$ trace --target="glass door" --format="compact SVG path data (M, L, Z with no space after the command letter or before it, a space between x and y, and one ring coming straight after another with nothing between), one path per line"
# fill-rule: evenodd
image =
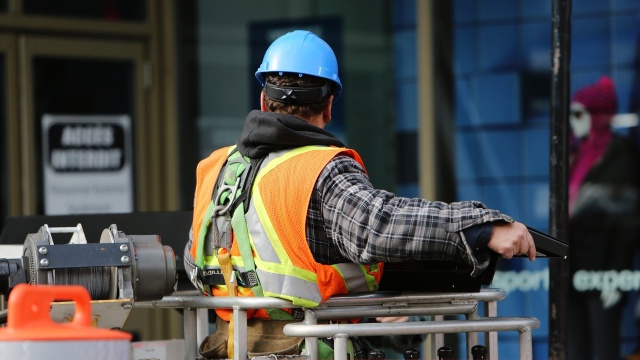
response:
M0 142L0 175L0 202L0 229L2 229L8 212L8 177L7 152L8 154L7 137L8 130L7 119L7 101L6 99L7 93L6 89L7 85L7 61L6 50L3 49L2 43L2 39L0 39L0 122L0 134L3 134L3 138Z
M58 180L55 184L67 192L82 188L73 183L79 175L88 177L98 183L105 176L123 172L116 182L96 187L103 190L98 201L80 201L91 205L89 210L97 211L101 201L123 206L136 212L177 210L179 191L178 151L177 90L174 16L174 3L170 0L84 1L0 0L0 138L0 219L5 221L5 216L45 215L47 205L72 204L65 196L51 201L45 188L45 169L51 170ZM134 309L126 329L138 335L144 341L179 337L180 326L168 325L180 322L176 311ZM124 200L109 196L110 191L124 187ZM75 207L70 210L85 213L86 208Z
M16 48L14 38L8 36L0 35L0 158L0 231L2 230L6 217L10 214L15 214L20 210L19 206L20 200L19 193L8 190L18 184L18 170L19 163L15 157L19 145L17 127L18 120L17 93L18 88L17 83Z
M150 141L148 128L145 69L145 45L141 42L22 36L19 41L21 64L26 64L19 75L24 91L21 112L21 130L23 141L21 154L23 159L22 176L27 191L23 192L23 203L26 213L49 214L100 213L130 212L144 209L148 198L146 191L151 180L144 169L149 160L144 144Z

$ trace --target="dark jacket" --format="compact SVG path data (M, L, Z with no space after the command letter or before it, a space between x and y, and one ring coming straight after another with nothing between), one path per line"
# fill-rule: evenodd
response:
M615 136L601 159L588 172L580 188L573 213L569 220L569 229L570 245L569 256L571 273L581 270L618 270L631 268L640 236L640 160L632 142L624 138Z

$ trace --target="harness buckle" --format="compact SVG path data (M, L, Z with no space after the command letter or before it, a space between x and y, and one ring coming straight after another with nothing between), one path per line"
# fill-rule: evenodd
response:
M233 204L240 186L241 181L237 181L232 185L228 185L223 183L218 189L214 203L217 204L213 212L212 216L215 217L215 216L230 212L230 209ZM222 196L226 196L224 195L228 195L225 200L225 204L222 204Z
M217 233L217 236L214 240L214 250L218 251L217 250L221 248L224 248L230 251L232 243L232 229L231 218L230 214L227 212L220 216L215 216L215 225L214 227Z
M243 187L251 166L252 165L241 156L228 160L226 165L221 171L224 180L226 176L227 171L235 171L236 167L228 168L233 165L245 165L244 169L240 174L236 174L235 180L231 186L224 181L222 181L217 190L213 202L215 205L212 215L212 225L209 234L212 238L210 243L214 254L221 248L225 248L229 252L232 244L232 235L231 214L234 209L232 209L239 192Z

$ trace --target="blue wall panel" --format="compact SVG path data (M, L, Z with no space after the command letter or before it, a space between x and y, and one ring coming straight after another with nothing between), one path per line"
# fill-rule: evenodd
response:
M549 194L550 196L549 184L546 178L541 178L541 180L529 180L525 183L523 185L525 193L524 204L524 216L523 220L527 225L544 232L548 232L549 208Z
M488 182L483 185L483 196L480 200L486 204L490 208L497 209L511 216L518 221L523 221L521 191L521 183L507 180L494 179L496 180Z
M458 132L455 137L455 169L458 179L470 179L476 181L478 180L481 174L481 170L479 146L479 142L476 134L474 133Z
M533 70L542 70L548 72L551 54L550 56L549 40L551 37L551 28L548 21L535 21L525 22L520 25L521 29L521 39L520 43L521 51L521 57L520 61L522 69Z
M499 23L495 25L479 25L479 44L478 48L479 56L479 69L483 71L492 70L505 70L514 69L517 63L518 51L518 29L516 23L508 24Z
M474 77L474 92L477 98L471 99L459 99L457 100L471 102L470 108L474 103L478 110L480 124L514 124L519 122L521 113L520 102L521 98L519 77L517 73L513 72L496 73L481 73Z
M517 2L510 0L483 0L479 5L477 9L479 21L491 21L511 19L515 18L517 14Z
M476 66L476 53L477 55L476 46L477 43L476 38L476 31L475 27L467 26L469 27L461 27L454 35L454 52L459 60L453 65L455 66L454 71L457 74L469 73L474 71Z
M476 104L465 100L469 98L475 97L475 94L471 79L459 75L455 81L455 121L458 126L463 125L478 124L479 120L477 108Z
M548 231L549 201L549 91L551 84L551 0L453 0L453 45L454 59L451 65L454 78L455 143L454 148L456 191L459 200L479 200L543 231ZM640 0L573 0L570 94L583 86L594 82L604 75L612 76L618 92L620 112L630 112L632 91L639 92L634 66L640 34ZM507 298L498 304L499 315L534 316L541 320L541 327L533 332L534 357L539 360L548 358L548 259L539 259L533 263L523 259L501 262L493 282L495 286L508 289ZM396 88L399 99L411 97L410 93L417 90L417 66L415 48L415 29L401 24L415 21L409 14L416 9L414 1L393 2L393 8L401 8L394 18L395 64ZM632 309L638 296L634 291L625 311L623 355L635 350L637 331ZM510 359L519 357L518 334L499 333L500 358ZM414 111L399 107L401 116L396 127L400 130L418 129L417 117L413 128ZM412 101L401 100L398 106L418 106ZM401 185L409 191L410 185Z
M604 13L608 12L609 5L609 1L595 0L581 0L573 2L572 12L577 16L601 15Z
M480 133L480 161L482 165L482 174L484 178L496 178L515 177L520 174L522 163L520 153L520 149L521 145L519 132L516 128L512 130L488 130Z
M417 101L417 85L415 81L407 80L396 83L396 94L398 97L396 100L397 118L396 125L396 131L417 131L417 108L418 110Z
M552 7L549 1L531 0L521 0L516 2L520 5L519 8L519 13L520 17L525 19L534 18L542 19L548 21L551 17L551 13Z
M640 10L640 2L636 0L613 0L612 3L612 8L615 10L620 10L624 11L633 10Z
M476 11L477 1L471 0L454 0L453 11L454 22L459 23L475 21L476 19Z
M638 43L640 39L640 17L638 13L634 14L616 16L616 20L611 23L612 28L611 35L612 58L611 61L612 65L617 66L632 66L637 52L638 52Z
M601 66L605 66L609 64L609 18L597 17L599 18L577 18L572 21L572 33L571 68L585 68Z
M416 40L416 35L415 31L405 29L396 31L393 36L394 44L394 74L397 78L402 79L413 78L414 80L417 76L417 63Z
M634 85L634 73L633 69L627 68L621 68L612 71L612 79L616 85L616 89L618 96L618 113L627 113L633 111L630 107L630 103L631 99L632 89Z
M529 177L537 176L547 178L549 174L549 159L550 147L549 140L550 132L548 127L538 127L534 128L523 128L520 133L520 137L519 142L522 146L523 155L522 162L522 175Z

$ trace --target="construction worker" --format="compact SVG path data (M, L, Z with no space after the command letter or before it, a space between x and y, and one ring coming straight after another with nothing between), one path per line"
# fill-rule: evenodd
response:
M360 156L323 128L331 121L333 102L339 98L343 89L334 52L324 40L309 31L296 30L281 36L270 45L255 75L263 88L260 94L260 109L249 112L239 139L235 145L215 151L198 165L192 229L185 251L185 266L194 285L206 294L217 296L268 296L286 299L301 307L312 307L333 296L340 294L377 291L384 263L408 260L450 260L469 266L472 277L487 269L492 252L508 259L516 255L526 255L533 261L536 255L533 239L523 224L476 201L445 203L416 198L403 198L372 186ZM302 311L260 310L249 312L249 355L299 353L302 339L275 339L284 324L301 319ZM229 341L231 316L227 309L216 309L216 331L200 345L200 354L212 358L232 357L233 342ZM366 358L368 350L364 342L353 339L351 359ZM328 347L319 346L320 353L330 353L330 341Z

